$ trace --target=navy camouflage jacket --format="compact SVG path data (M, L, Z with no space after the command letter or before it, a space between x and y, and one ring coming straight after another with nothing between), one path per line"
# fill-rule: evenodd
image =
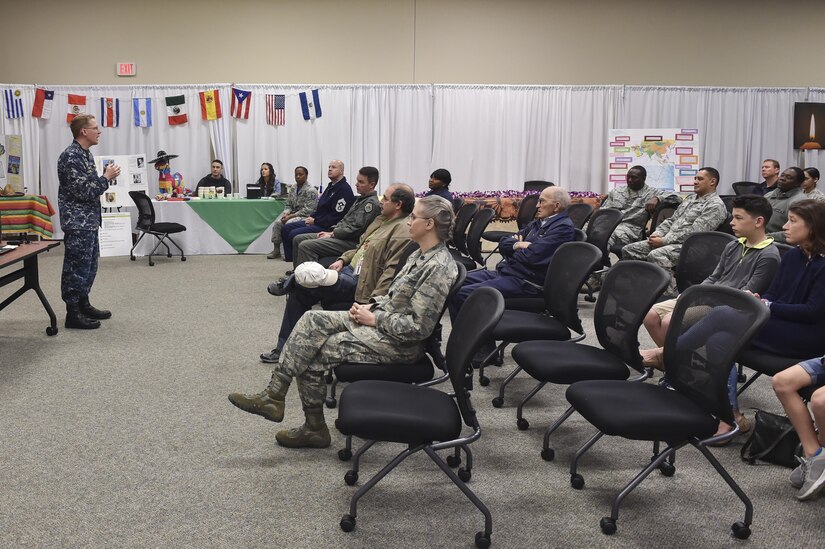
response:
M57 165L59 183L58 202L60 221L63 230L98 230L101 223L101 206L99 198L109 187L108 179L98 175L91 152L81 147L76 140L60 155Z

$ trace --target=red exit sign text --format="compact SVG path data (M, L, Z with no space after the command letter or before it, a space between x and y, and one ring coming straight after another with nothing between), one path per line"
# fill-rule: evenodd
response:
M117 63L117 76L136 76L136 64L132 63Z

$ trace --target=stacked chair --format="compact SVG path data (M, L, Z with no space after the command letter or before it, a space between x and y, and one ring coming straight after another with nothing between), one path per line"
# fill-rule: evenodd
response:
M474 214L465 238L467 254L461 253L457 250L449 250L457 263L461 263L468 271L485 267L485 259L482 254L481 238L485 230L495 216L495 211L490 208L481 208Z
M536 216L539 194L532 194L524 197L519 205L516 221L517 225L519 231L526 227ZM485 259L487 259L499 250L499 243L501 239L516 234L516 233L509 231L494 230L496 231L486 231L482 233L482 238L487 241L492 242L496 244L495 249L490 252Z
M587 222L593 212L593 208L590 204L582 203L578 203L576 204L572 204L567 208L567 212L576 229L582 229Z
M609 240L613 233L621 222L623 215L620 210L611 208L601 208L591 216L586 230L587 242L597 247L602 253L602 268L598 270L594 269L594 274L603 274L609 267L611 263L609 258L610 252L608 246ZM596 298L593 295L594 291L589 283L584 283L588 290L585 300L589 302L595 302Z

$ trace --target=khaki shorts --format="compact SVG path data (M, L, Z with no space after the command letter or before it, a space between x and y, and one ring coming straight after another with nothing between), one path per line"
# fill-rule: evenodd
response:
M668 314L670 314L674 311L677 300L675 299L669 299L653 305L651 309L659 316L660 320L664 318Z

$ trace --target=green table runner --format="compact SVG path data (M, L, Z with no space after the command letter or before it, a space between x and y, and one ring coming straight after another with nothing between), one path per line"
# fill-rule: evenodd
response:
M205 222L239 253L244 253L251 243L256 240L283 211L285 207L284 199L212 199L210 200L191 200L186 202L196 213Z

